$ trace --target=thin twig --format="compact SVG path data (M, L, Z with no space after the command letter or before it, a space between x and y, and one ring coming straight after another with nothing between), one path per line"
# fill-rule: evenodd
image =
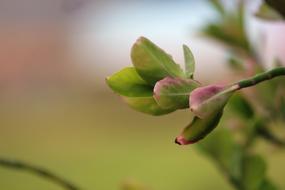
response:
M272 79L279 76L285 76L285 67L278 67L271 70L267 71L263 73L260 73L250 78L242 80L237 83L239 87L239 89L250 87L255 85L261 82Z
M31 165L21 161L11 160L0 158L0 166L11 169L26 171L50 181L59 185L63 187L64 189L69 190L78 190L80 189L71 183L47 170L43 168Z

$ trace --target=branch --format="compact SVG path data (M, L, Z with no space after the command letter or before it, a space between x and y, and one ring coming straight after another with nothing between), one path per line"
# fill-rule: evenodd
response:
M285 76L285 67L278 67L276 68L275 68L266 72L258 74L250 78L243 80L239 81L237 84L239 87L239 89L250 87L255 85L261 82L272 79L279 76Z
M63 187L64 189L69 190L79 190L79 188L74 185L73 184L45 169L28 164L20 161L3 159L4 158L0 158L0 166L11 169L20 170L26 171L50 181L59 185Z

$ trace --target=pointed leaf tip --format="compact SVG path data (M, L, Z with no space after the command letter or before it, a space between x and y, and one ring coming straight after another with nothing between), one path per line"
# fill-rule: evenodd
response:
M131 67L127 67L109 77L106 77L106 82L111 89L115 92L121 95L128 97L143 97L152 96L152 86L148 85L137 73L135 69Z
M190 49L187 45L184 44L183 47L184 57L185 67L185 71L187 78L193 78L193 77L195 70L195 61L194 56Z

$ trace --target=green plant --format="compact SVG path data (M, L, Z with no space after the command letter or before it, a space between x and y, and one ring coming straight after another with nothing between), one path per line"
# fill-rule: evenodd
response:
M279 189L268 178L266 174L266 163L264 157L255 152L256 143L259 139L263 139L275 146L283 147L285 143L271 127L279 121L284 126L284 107L285 103L284 90L284 79L279 76L285 76L285 67L279 66L268 71L264 67L258 53L248 38L245 28L244 13L244 4L242 0L238 2L236 11L228 11L219 0L212 0L211 2L218 15L218 20L208 24L200 31L203 35L225 45L229 53L228 63L235 73L242 78L248 78L237 82L224 85L214 84L204 86L194 79L195 73L195 64L194 57L187 45L183 46L185 61L185 70L181 69L171 56L149 40L143 37L139 38L132 48L131 55L133 67L126 68L106 79L107 83L112 90L120 95L129 106L138 111L156 116L167 114L179 109L189 109L193 114L194 118L191 122L175 140L177 144L184 145L196 143L199 150L212 159L230 182L236 189L255 190L272 190ZM260 9L257 15L261 17L272 17L283 13L276 3L285 3L281 0L277 2L268 0ZM233 129L226 127L232 118L238 120L239 126ZM245 93L241 89L255 86ZM279 14L272 10L269 6L275 8ZM218 129L214 130L218 124L222 125ZM268 80L268 82L260 85L256 85ZM257 74L250 78L249 74ZM279 131L283 129L278 127Z

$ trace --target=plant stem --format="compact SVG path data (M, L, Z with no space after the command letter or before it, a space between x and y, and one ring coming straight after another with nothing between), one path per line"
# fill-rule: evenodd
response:
M239 89L250 87L255 85L261 82L272 79L273 78L280 76L285 76L285 67L279 67L275 68L266 72L258 74L250 78L243 80L239 81L237 84L239 87Z
M79 190L79 188L75 186L71 183L47 170L39 167L33 166L29 164L19 161L3 159L4 158L0 158L0 166L8 168L17 170L21 170L25 171L30 172L41 177L45 179L53 182L63 187L64 189L69 190Z

